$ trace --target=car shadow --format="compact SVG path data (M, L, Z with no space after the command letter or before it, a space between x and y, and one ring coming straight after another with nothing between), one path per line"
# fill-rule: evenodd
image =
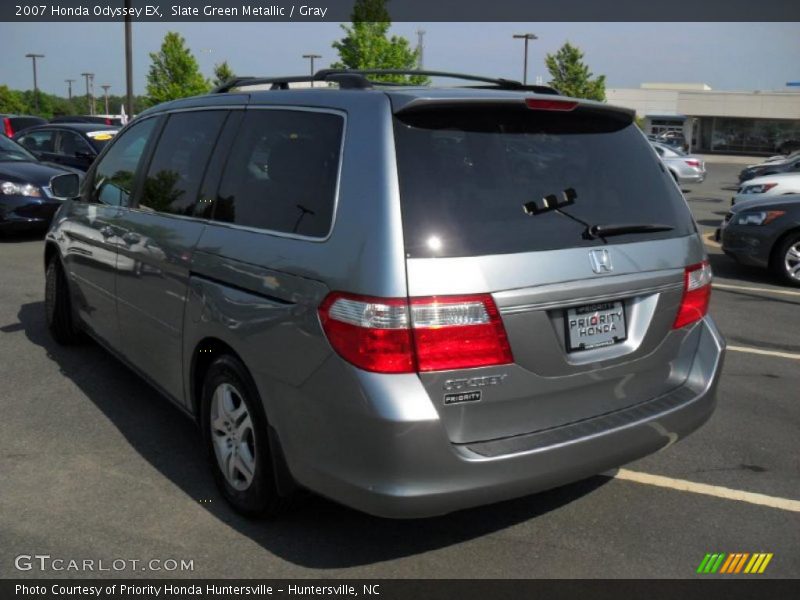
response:
M18 232L12 231L14 232L0 232L0 244L9 243L19 243L24 242L39 241L44 239L45 235L45 231L24 231Z
M280 558L308 568L335 569L371 564L440 549L498 531L548 513L589 494L610 480L601 475L535 495L433 518L412 520L392 520L373 517L345 507L310 493L303 493L293 510L275 520L249 520L233 512L218 493L207 465L195 423L110 354L93 342L67 348L57 345L48 334L44 320L43 301L24 304L18 313L19 323L7 327L23 330L29 341L45 350L49 359L56 363L62 375L70 380L109 420L141 456L187 495L187 500L202 507L217 518Z
M772 275L769 270L763 268L741 264L723 253L709 253L709 259L714 277L735 280L746 283L754 283L775 286L780 284Z

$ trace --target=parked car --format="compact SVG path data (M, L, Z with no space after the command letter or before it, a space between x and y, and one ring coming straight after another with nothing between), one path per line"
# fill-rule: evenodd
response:
M665 145L685 151L688 149L688 145L682 132L673 131L669 131L658 135L656 141Z
M758 165L749 166L742 170L739 175L739 182L742 183L757 177L782 173L787 173L800 172L800 155L793 155L792 157L782 161L765 163Z
M53 181L60 194L77 195L58 213L45 244L47 326L58 343L73 343L86 331L130 365L199 423L212 470L224 497L244 514L276 514L297 485L377 516L423 517L528 494L595 474L666 447L701 426L712 414L725 344L708 312L712 275L702 239L682 195L633 122L633 111L504 80L481 78L482 88L383 87L368 78L376 72L328 71L316 73L314 81L336 82L340 89L284 89L297 78L238 80L230 86L271 85L272 91L225 92L171 102L147 110L123 130L91 167L80 190L70 175ZM95 258L98 247L148 268L111 270Z
M81 123L60 123L58 124L47 124L29 128L16 135L14 139L39 158L43 160L86 171L106 144L115 136L120 127Z
M748 180L739 187L736 194L731 200L731 206L742 201L754 201L781 195L789 194L800 193L800 172L798 173L785 173L774 175L763 176Z
M41 162L24 148L12 140L4 136L0 136L0 233L16 230L47 229L53 215L62 203L62 199L54 197L50 187L50 181L54 177L71 171L62 167Z
M778 145L776 149L782 154L786 155L800 151L800 139L788 139L790 140L785 140Z
M651 142L652 146L676 182L680 184L701 183L705 180L706 174L706 169L704 161L700 158L696 156L688 154L679 148L666 145L661 143Z
M122 126L122 119L119 117L111 115L61 115L51 119L49 123L91 123L107 125Z
M11 138L17 133L29 127L48 123L44 118L27 115L0 114L0 122L2 122L2 131L7 137Z
M792 194L759 201L748 201L737 204L725 217L721 230L722 249L728 255L740 263L770 269L783 283L800 287L800 194Z

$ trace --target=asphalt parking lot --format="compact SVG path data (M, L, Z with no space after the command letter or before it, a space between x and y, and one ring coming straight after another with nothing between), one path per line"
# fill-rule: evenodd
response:
M766 272L738 266L708 243L716 278L711 311L729 344L716 413L700 431L666 450L611 473L531 497L427 520L393 521L369 517L314 496L303 497L294 511L276 522L251 522L233 513L217 493L203 457L194 425L125 367L93 343L73 349L61 349L48 338L43 316L42 239L34 237L0 239L0 553L0 577L295 577L533 578L546 577L693 577L706 552L768 552L774 555L762 577L800 577L800 317L800 290L777 286ZM193 571L143 571L140 566L102 573L14 569L16 555L45 553L62 559L193 560ZM710 234L726 211L740 165L711 164L705 184L686 187L686 195L700 225Z

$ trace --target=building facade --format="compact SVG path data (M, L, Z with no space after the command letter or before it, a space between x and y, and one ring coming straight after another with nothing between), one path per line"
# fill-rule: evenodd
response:
M693 152L766 155L789 152L800 148L800 91L754 91L750 92L716 91L704 84L664 84L650 83L634 89L606 89L608 102L634 109L639 117L643 118L645 131L656 135L668 131L681 131Z

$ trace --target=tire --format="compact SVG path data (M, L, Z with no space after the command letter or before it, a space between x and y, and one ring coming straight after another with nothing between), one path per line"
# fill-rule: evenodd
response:
M83 334L75 318L72 308L68 285L62 264L58 257L53 257L49 262L46 269L45 296L45 314L48 330L55 341L62 345L73 345L79 343L83 340Z
M800 233L793 233L786 237L776 248L772 261L771 267L775 275L785 284L800 287Z
M273 455L272 448L276 447L274 440L270 440L269 427L258 392L247 370L239 360L229 355L222 355L211 364L204 379L201 402L201 427L210 465L217 485L225 498L237 512L250 517L269 517L278 515L289 506L291 493L280 494L276 476L276 466L283 457Z

